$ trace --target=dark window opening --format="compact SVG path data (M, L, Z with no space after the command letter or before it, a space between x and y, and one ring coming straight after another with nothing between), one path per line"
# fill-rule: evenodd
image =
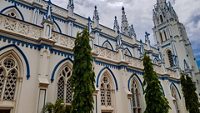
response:
M174 66L172 53L169 49L167 52L167 53L170 66L171 67L173 67Z
M160 34L161 44L163 41L162 33L160 31Z
M163 18L161 14L160 16L160 18L161 24L163 22Z

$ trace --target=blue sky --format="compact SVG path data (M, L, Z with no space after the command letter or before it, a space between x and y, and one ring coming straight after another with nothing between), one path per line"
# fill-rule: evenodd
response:
M133 24L138 38L144 40L144 35L145 31L149 32L151 35L151 43L155 45L152 30L153 26L152 15L152 10L156 1L157 0L74 0L75 4L75 13L79 14L85 17L92 17L93 15L94 6L97 5L100 17L100 23L107 26L111 28L113 28L114 16L118 17L119 24L121 21L121 7L124 6L129 23L129 24ZM193 50L196 57L196 59L200 68L200 14L200 0L170 0L179 18L180 22L184 24L186 28L188 35L189 38L192 44ZM68 8L67 7L68 0L51 0L53 3L64 8Z

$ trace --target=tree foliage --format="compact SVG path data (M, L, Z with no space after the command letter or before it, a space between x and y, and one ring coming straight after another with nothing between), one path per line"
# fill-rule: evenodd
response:
M191 113L200 113L199 109L200 105L199 100L198 102L198 97L195 91L196 91L196 87L194 83L192 82L192 78L190 77L186 74L182 73L181 78L181 83L183 94L185 99L186 109Z
M74 55L73 72L71 80L72 85L74 94L73 93L73 97L71 113L91 113L91 112L93 109L93 102L94 102L93 98L93 94L95 90L94 84L95 80L94 78L95 76L92 65L93 58L92 57L91 50L92 50L89 44L89 34L86 28L85 30L84 28L83 32L77 34L76 41L75 39Z
M158 77L156 73L157 72L154 72L151 60L145 53L143 60L144 70L144 79L143 86L145 90L145 94L146 108L144 113L168 113L170 106L169 107L168 102L164 95L162 91L162 89L159 79L158 81Z
M48 103L43 107L42 113L47 113L45 112L52 113L69 113L70 110L68 109L70 109L69 106L65 106L63 100L58 100L54 103L56 104Z

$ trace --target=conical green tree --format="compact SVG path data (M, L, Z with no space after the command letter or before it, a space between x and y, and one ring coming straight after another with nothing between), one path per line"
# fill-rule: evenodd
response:
M144 70L144 79L143 86L145 90L145 94L146 108L144 113L168 113L170 106L169 107L168 102L163 93L161 89L161 85L157 75L156 72L154 72L151 60L145 53L143 60Z
M93 102L94 102L93 98L93 94L95 90L94 84L95 80L95 76L92 65L93 58L92 57L91 50L92 50L89 44L89 34L87 29L85 29L80 33L78 33L75 41L74 54L73 72L71 80L72 85L74 94L73 95L73 99L72 104L71 113L91 113L91 112L93 109Z
M198 100L198 97L195 91L196 91L196 87L194 83L192 81L191 77L190 77L186 74L182 73L181 78L181 83L183 94L185 99L186 109L191 113L200 113L199 106L200 108L200 104Z

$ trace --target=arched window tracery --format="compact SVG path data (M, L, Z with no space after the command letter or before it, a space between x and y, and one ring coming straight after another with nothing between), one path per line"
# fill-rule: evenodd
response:
M101 105L106 107L110 107L108 106L112 107L113 105L113 99L114 91L112 85L112 81L108 74L109 73L105 73L102 77L101 82L100 93L101 91L100 95L101 93Z
M9 55L8 55L2 59L0 59L0 101L13 101L15 100L15 96L17 84L17 80L19 76L20 71L18 62L17 61L11 54Z
M142 111L141 105L141 101L140 98L141 100L141 95L138 83L137 82L134 78L133 80L131 88L132 98L132 109L133 113L141 113Z
M57 86L57 99L60 99L64 101L64 103L70 104L72 100L72 89L70 79L72 72L72 71L68 66L64 66L64 68L62 68L62 71L61 69L58 75L59 76Z

